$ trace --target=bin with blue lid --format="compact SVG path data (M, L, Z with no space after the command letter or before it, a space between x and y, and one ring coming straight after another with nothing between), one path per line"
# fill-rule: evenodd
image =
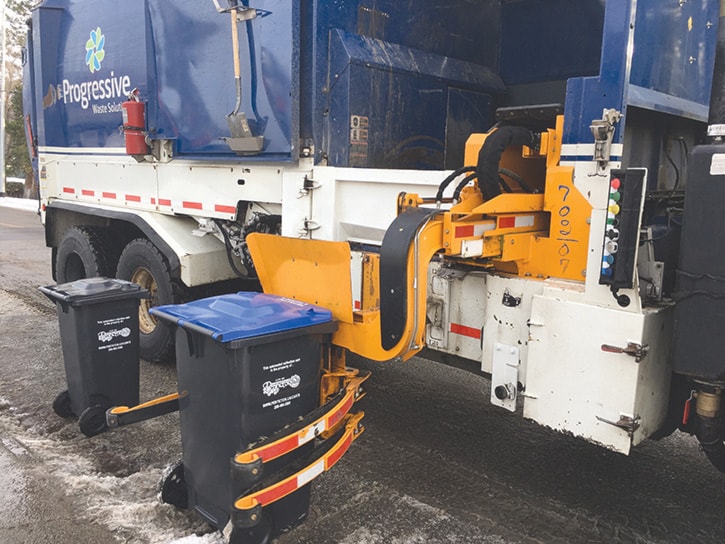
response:
M40 291L56 303L67 385L67 389L58 395L53 404L54 411L61 417L79 416L80 429L87 436L94 436L106 429L105 409L118 404L133 406L139 402L139 299L149 297L148 291L133 283L113 278L87 278L58 285L41 287Z
M337 327L329 310L299 301L267 294L242 292L213 297L178 305L161 306L151 309L152 314L176 326L176 352L183 461L174 468L175 473L162 482L162 498L168 502L194 510L216 528L223 529L229 521L234 498L241 490L234 489L230 477L230 461L237 452L297 420L319 406L319 393L323 347ZM309 485L264 509L265 522L251 532L249 542L262 541L304 519L308 513L310 489ZM270 464L270 471L280 468L306 452L302 449ZM173 485L180 482L181 491Z

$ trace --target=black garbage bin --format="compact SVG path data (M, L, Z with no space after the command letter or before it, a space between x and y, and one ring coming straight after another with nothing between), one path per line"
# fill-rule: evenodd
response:
M103 432L106 426L105 410L112 406L117 405L135 406L139 401L139 320L138 315L139 299L148 297L148 292L137 285L124 280L101 278L90 278L53 286L40 287L41 291L56 303L67 384L67 390L60 393L53 404L54 411L61 417L78 416L81 430L87 437Z
M152 308L152 314L176 325L176 351L183 463L180 467L188 496L183 505L193 509L216 528L223 529L229 521L234 500L243 490L235 489L230 477L230 466L233 456L261 438L270 435L318 407L322 348L337 327L329 310L277 296L257 293L236 293L187 303ZM246 542L262 542L305 518L309 507L310 485L306 486L264 509L265 523ZM305 447L271 463L267 469L270 473L282 468L306 453Z

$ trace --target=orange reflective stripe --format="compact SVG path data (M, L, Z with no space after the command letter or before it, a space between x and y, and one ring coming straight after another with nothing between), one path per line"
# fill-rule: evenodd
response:
M350 410L358 397L360 385L369 375L352 379L346 387L346 394L329 412L321 416L317 420L292 434L271 443L260 446L238 454L234 457L234 462L238 464L249 464L260 458L265 462L278 458L309 442L322 433L330 430L341 421Z
M365 430L360 423L364 415L363 411L355 414L348 415L344 432L336 444L320 458L316 460L300 471L268 487L245 496L237 498L234 503L234 509L242 511L249 510L259 505L266 506L279 500L307 484L315 478L333 467L348 450L353 441Z

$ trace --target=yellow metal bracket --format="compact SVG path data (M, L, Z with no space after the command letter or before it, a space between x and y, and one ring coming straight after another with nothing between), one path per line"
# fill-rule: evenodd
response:
M185 394L175 393L159 397L133 407L121 406L111 407L106 413L106 422L109 428L131 424L174 412L179 410L179 400Z

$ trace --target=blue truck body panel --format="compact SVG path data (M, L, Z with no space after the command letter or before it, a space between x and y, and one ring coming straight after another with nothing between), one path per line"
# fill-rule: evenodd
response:
M255 134L264 136L264 150L246 161L293 161L302 147L314 144L317 158L331 165L397 168L450 168L460 165L466 136L492 127L495 107L538 103L536 92L553 83L556 99L566 107L565 143L593 143L589 125L607 107L625 112L629 106L705 121L712 79L719 4L714 0L693 0L680 6L649 0L453 0L444 4L431 0L257 0L258 18L239 24L243 97L242 107ZM25 103L41 148L87 148L90 153L123 146L121 104L135 87L145 104L149 138L173 140L175 155L204 160L234 159L224 138L230 135L225 117L235 106L230 15L217 13L211 0L128 0L109 9L89 0L47 0L33 11L26 79L33 87L33 104ZM615 133L615 142L623 142L623 123Z

